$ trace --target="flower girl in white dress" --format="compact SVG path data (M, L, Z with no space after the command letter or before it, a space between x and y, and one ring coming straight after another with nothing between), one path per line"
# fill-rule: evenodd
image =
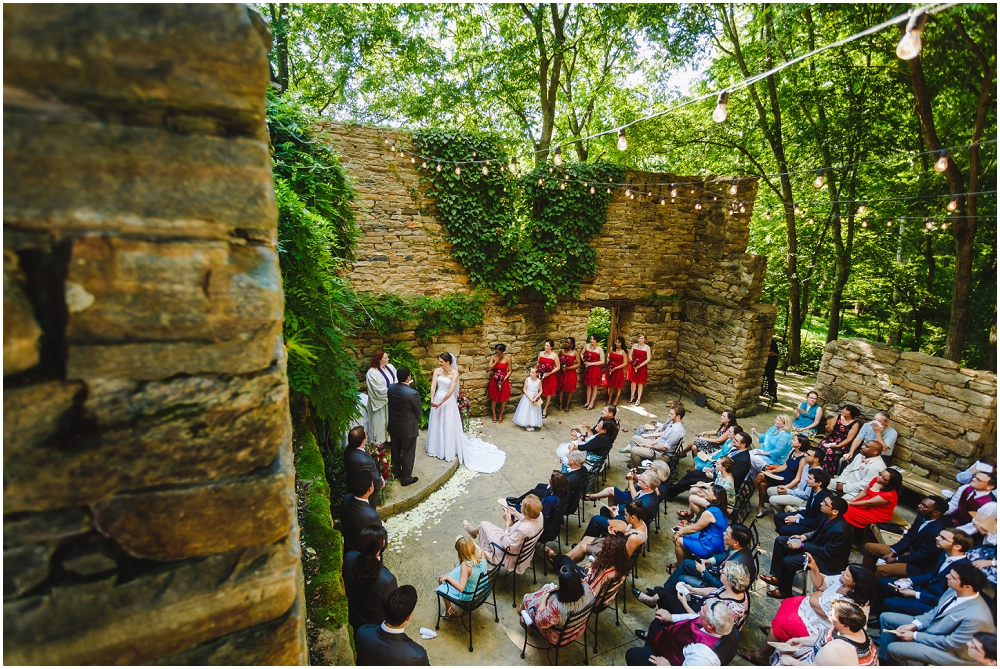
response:
M525 379L522 397L516 409L513 419L514 423L523 427L530 431L542 426L541 389L541 381L538 375L538 370L536 366L532 366L529 370L529 377Z

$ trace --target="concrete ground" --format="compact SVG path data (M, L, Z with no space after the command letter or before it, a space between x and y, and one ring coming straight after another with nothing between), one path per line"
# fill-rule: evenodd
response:
M396 518L396 525L409 525L409 533L395 541L391 535L385 562L401 584L413 584L421 597L406 631L427 649L431 665L497 665L546 664L555 657L529 648L524 661L520 657L523 636L509 586L498 581L497 599L500 622L494 623L492 608L485 606L473 613L474 652L468 652L468 633L458 620L442 619L437 638L422 641L417 629L436 626L437 599L434 593L438 576L451 570L457 561L453 541L463 533L462 522L465 518L475 525L481 520L503 523L496 499L522 493L545 479L556 464L553 449L567 438L570 424L595 423L600 412L574 408L567 414L552 409L542 429L530 433L512 423L510 411L502 425L495 425L487 415L482 436L508 453L504 469L492 475L477 475L463 482L471 473L461 467L452 482L417 506L410 516ZM614 626L614 611L605 611L600 617L599 653L593 654L593 619L588 637L590 665L623 665L625 649L640 644L632 630L646 628L652 618L652 610L638 603L628 590L628 614L621 613L621 626ZM621 404L618 415L623 429L612 455L607 484L623 486L628 457L616 451L627 444L636 426L655 420L664 420L669 410L666 405L678 396L661 392L648 394L641 409ZM666 581L664 566L674 560L671 533L675 509L686 508L685 495L679 501L669 504L669 518L662 519L659 534L650 529L650 553L639 561L639 574L635 585L641 589ZM738 420L745 430L755 426L762 433L779 413L790 413L812 387L813 377L778 373L779 400L772 409ZM779 602L765 597L766 585L758 581L751 596L751 613L741 638L741 647L755 648L765 640L757 625L770 623ZM688 440L697 433L718 427L719 413L695 406L693 398L684 397ZM533 583L531 570L517 578L517 599L556 578L542 576L541 556L536 558L537 584ZM759 521L761 543L761 569L767 572L774 535L772 517ZM437 473L448 466L425 456L423 448L426 432L419 439L416 469ZM582 664L584 650L576 643L560 652L560 664ZM570 518L570 543L578 542L583 530ZM681 462L681 473L694 466L689 457ZM587 503L587 519L597 510ZM913 510L902 511L907 520L913 519ZM738 656L734 664L747 664Z

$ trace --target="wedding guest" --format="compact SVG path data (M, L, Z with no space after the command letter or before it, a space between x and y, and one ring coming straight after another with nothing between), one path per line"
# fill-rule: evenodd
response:
M655 515L658 503L658 499L655 491L660 482L655 472L651 470L647 470L637 476L634 468L626 475L629 479L629 489L637 488L637 494L631 501L637 509L641 509L641 520L648 524ZM599 537L607 535L609 523L612 519L626 520L623 509L627 509L628 503L620 503L612 506L602 506L597 514L593 516L584 532L584 536Z
M997 484L997 473L989 474L982 472L976 472L969 483L960 487L950 500L947 515L951 517L951 524L956 527L971 522L972 516L977 510L987 504L996 502L995 491Z
M997 466L997 458L994 456L984 456L971 465L968 469L956 475L956 480L962 484L967 484L971 482L973 475L977 472L983 472L987 474L995 473Z
M368 421L368 435L371 443L377 445L386 444L387 437L388 409L387 404L388 400L387 393L390 385L397 382L397 375L395 367L389 362L389 356L381 349L377 349L371 357L369 368L366 373L366 382L368 393L367 417Z
M630 364L628 368L628 379L631 383L630 403L640 406L644 387L648 380L648 365L651 359L651 349L646 343L646 338L644 334L639 334L636 343L632 347L630 353Z
M807 395L806 400L801 403L794 411L792 430L794 434L801 434L808 438L812 438L816 435L818 427L822 420L823 414L823 409L818 403L818 394L814 391L810 391Z
M359 540L360 534L364 527L372 525L382 527L382 522L378 513L369 503L368 499L374 492L374 486L370 480L356 478L348 482L348 492L342 500L340 511L341 529L344 547L344 552L357 551L360 547Z
M614 339L614 344L608 354L607 376L608 404L617 406L625 380L625 369L630 363L624 337L619 336Z
M700 607L702 601L709 598L716 598L729 606L734 615L734 623L737 629L742 628L749 612L749 598L747 592L750 582L750 575L745 566L734 560L725 564L720 573L721 586L715 587L699 587L689 586L684 593L675 589L673 598L667 598L667 609L673 614L695 613Z
M544 404L542 408L542 418L547 417L547 412L551 398L558 393L558 373L560 369L559 356L554 350L554 342L551 338L544 342L544 349L539 354L537 363L538 373L542 383L542 394L544 398Z
M829 473L818 467L814 467L809 472L806 480L808 491L803 507L795 511L775 514L775 528L777 533L782 536L789 536L806 533L814 530L824 522L826 517L821 509L823 501L832 496L826 489L829 482Z
M767 465L779 466L783 464L792 450L792 435L788 429L791 424L790 418L785 414L779 414L775 419L773 425L762 435L757 432L756 428L751 428L751 434L759 439L760 446L750 451L751 465L751 470L755 476Z
M531 490L520 496L512 496L506 498L507 503L519 510L520 505L528 495L533 494L543 501L543 516L545 512L545 500L551 496L571 498L577 493L581 492L587 481L587 470L582 466L585 460L585 454L579 451L575 451L569 455L568 471L564 474L557 470L553 471L547 483L538 484ZM557 486L553 484L556 474L560 474L566 481L567 492L563 493L556 490Z
M525 380L522 390L522 396L514 413L513 420L514 424L525 427L527 431L533 431L543 425L543 415L541 406L542 398L542 382L539 378L537 366L531 366L529 370L529 375Z
M603 349L600 345L596 334L591 334L583 352L584 382L586 389L586 398L585 409L592 410L597 399L598 391L602 378L602 372L605 362L605 354Z
M863 494L847 502L850 507L844 516L845 520L856 528L864 528L874 524L891 522L894 511L898 503L898 497L902 487L902 476L898 470L892 469L887 469L880 472L876 478L872 480Z
M726 510L727 515L732 513L732 504L735 499L735 486L732 474L734 463L730 457L722 457L714 468L716 474L713 484L697 483L691 486L688 500L689 506L688 511L677 510L677 517L686 520L692 520L700 516L710 504L705 493L714 486L720 486L726 493L728 506Z
M490 563L496 564L501 557L503 551L507 550L507 556L504 562L504 568L514 570L518 555L524 541L540 534L544 526L544 519L541 513L542 503L536 495L528 495L521 504L521 513L509 506L505 506L503 511L504 527L501 528L488 521L481 521L478 528L471 525L467 520L463 520L463 526L469 535L478 540L479 546ZM523 573L530 565L530 559L517 566L517 573ZM501 547L495 548L494 542Z
M453 598L468 601L473 598L480 576L488 571L489 565L482 552L475 542L468 537L457 536L455 544L458 561L451 572L438 576L439 585L435 591ZM456 617L462 614L446 599L446 613L448 617Z
M831 479L829 489L843 496L850 501L860 495L876 477L880 473L886 469L885 461L881 458L882 445L875 441L869 441L862 448L859 457L854 458L841 474Z
M641 505L630 502L624 505L624 520L616 518L610 520L607 525L607 534L600 536L583 536L578 544L574 546L564 555L558 555L550 548L546 546L544 551L551 564L558 569L561 565L578 563L588 556L595 556L601 554L605 549L608 538L617 537L621 539L626 556L630 561L635 552L645 544L648 538L648 529L646 523L642 520L643 512Z
M658 458L663 459L669 459L674 453L676 449L682 446L686 431L682 421L686 410L681 402L673 402L667 420L664 424L662 431L646 433L632 438L628 447L618 452L630 454L630 466L635 467L639 465L642 460Z
M538 591L525 595L518 608L518 612L527 611L532 621L531 626L550 643L554 644L559 640L561 627L565 624L570 615L584 610L593 605L594 595L589 585L583 581L579 572L575 569L565 566L559 571L559 584L546 584ZM583 634L586 628L586 621L561 638L564 643L569 643ZM521 627L527 626L522 616L518 617Z
M556 450L556 455L565 466L568 462L568 455L577 450L585 452L587 457L586 462L588 467L596 466L608 456L619 431L619 427L615 418L616 406L605 406L600 419L592 428L582 425L575 427L571 432L572 440L559 445Z
M853 442L859 432L860 426L857 419L861 412L855 405L845 405L841 410L834 423L829 435L821 441L820 446L825 451L823 466L832 476L836 476L839 459Z
M868 616L861 608L848 601L838 601L833 604L833 609L829 615L831 626L823 635L795 638L788 641L792 648L787 651L775 651L779 659L778 664L787 665L878 666L879 662L876 645L865 630Z
M388 533L383 526L370 525L362 528L358 541L358 550L345 553L342 570L345 593L348 601L349 622L354 629L366 624L380 625L385 619L385 611L389 596L398 586L396 578L383 564L382 555L387 543Z
M929 571L933 568L941 551L936 542L938 534L944 526L942 517L947 507L947 502L939 496L935 495L924 498L917 507L917 517L900 540L891 546L878 543L866 543L862 549L863 560L862 564L867 568L875 571L878 578L899 578L912 576ZM877 564L877 560L883 560L884 564Z
M419 481L412 474L417 439L419 435L419 426L423 411L422 402L419 392L411 387L412 375L407 367L401 366L397 372L398 382L390 386L388 392L388 425L393 473L402 486L408 486Z
M973 524L977 530L977 534L983 537L981 544L975 546L968 551L967 558L986 575L989 581L995 586L997 582L997 523L996 508L994 507L992 514L985 513L984 509L980 509L973 518Z
M874 414L873 420L863 425L854 439L847 453L841 458L840 470L851 461L861 445L873 441L879 443L882 448L882 457L888 467L891 461L891 457L898 434L896 430L890 426L888 413L884 411L879 411Z
M971 659L981 666L997 666L997 637L996 633L977 632L973 634L973 639L967 642L968 653Z
M745 481L751 468L750 454L748 447L751 441L749 434L741 431L736 431L731 438L732 450L722 449L723 457L729 457L733 462L732 476L736 493ZM679 481L668 486L665 493L665 499L672 500L679 494L690 489L697 484L714 484L717 473L717 461L713 466L700 470L696 468L688 471Z
M577 388L579 376L579 370L581 362L579 354L576 348L576 343L574 337L566 337L563 348L559 355L560 366L559 377L559 406L564 412L568 412L573 395Z
M787 511L792 511L806 505L811 493L808 480L809 474L813 469L818 469L822 458L820 449L816 446L810 446L801 450L804 456L800 459L797 477L785 484L769 487L765 490L768 502L778 513L781 508ZM803 435L797 435L797 439Z
M353 479L360 479L364 481L370 481L374 486L375 493L368 499L372 509L377 509L377 494L386 482L379 472L378 466L372 457L366 451L367 438L364 427L359 426L352 429L348 435L348 443L343 453L345 477L345 481L349 484Z
M357 652L356 665L361 666L429 666L428 656L425 650L405 634L405 625L410 619L417 602L417 590L411 585L405 585L396 589L389 597L386 608L386 620L380 626L371 624L362 626L355 631L355 645Z
M704 491L704 495L709 505L695 522L684 526L674 528L675 564L667 566L667 572L671 573L689 554L702 558L706 558L717 553L721 553L725 548L723 536L728 526L728 501L726 491L720 486L714 485Z
M968 563L967 553L973 544L971 537L962 531L946 527L939 532L937 542L940 552L938 560L933 570L908 578L909 583L900 584L892 579L883 579L879 581L879 600L876 609L877 614L884 611L919 615L933 608L948 590L948 573L958 563Z
M635 630L635 635L646 646L629 648L625 654L626 665L647 667L651 664L671 666L727 666L735 655L738 639L733 612L724 602L711 597L703 603L699 614L676 615L662 609L657 609L648 630Z
M600 595L601 599L594 604L600 606L606 606L613 601L620 587L631 570L631 554L628 549L628 535L615 531L600 540L599 547L590 554L596 557L585 567L580 567L574 562L570 554L556 556L550 549L546 548L546 553L551 554L550 559L560 572L564 565L577 570L596 597Z
M767 387L767 394L773 402L777 400L777 382L775 376L776 369L778 364L780 351L776 340L772 338L770 344L765 367L765 380Z
M806 456L806 449L811 445L805 435L795 435L792 440L793 450L782 465L767 465L757 476L755 480L758 492L758 508L757 519L766 516L765 500L770 499L769 491L780 486L790 486L794 489L807 473L810 467L809 460Z
M506 405L511 395L510 377L512 373L512 361L506 353L506 345L502 343L497 343L489 362L487 392L490 402L493 423L502 423Z
M733 411L722 411L720 418L720 424L716 431L706 431L699 433L691 443L683 449L682 453L692 452L692 454L702 453L709 455L720 450L722 444L729 439L728 431L736 424L736 419Z

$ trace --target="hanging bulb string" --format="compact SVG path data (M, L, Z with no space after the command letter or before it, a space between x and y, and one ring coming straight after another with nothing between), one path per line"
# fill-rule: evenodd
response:
M969 193L953 193L929 195L902 196L890 198L862 198L838 200L825 199L799 200L795 200L795 203L800 205L815 204L831 204L835 203L849 205L865 203L870 206L872 203L889 202L900 202L927 199L935 199L963 197L983 195L997 194L998 190L988 190ZM766 206L779 207L781 203L772 205L772 201L758 200L756 206Z

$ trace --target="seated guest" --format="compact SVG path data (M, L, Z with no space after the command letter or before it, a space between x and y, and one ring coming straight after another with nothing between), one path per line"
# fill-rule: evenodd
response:
M732 504L735 500L735 483L732 476L733 460L727 457L722 457L715 466L716 476L713 484L701 483L695 484L691 488L688 500L689 504L688 511L677 511L677 515L683 519L691 520L701 515L702 511L710 505L705 494L713 485L721 487L726 493L729 504L726 510L727 515L732 512Z
M381 475L374 459L368 453L365 448L367 441L367 435L364 427L358 426L349 431L347 445L344 449L343 455L345 479L348 483L356 478L368 479L373 483L375 494L369 498L368 502L375 510L377 505L377 493L384 485L386 481Z
M651 664L681 666L714 666L727 665L735 655L738 639L733 612L724 602L711 598L703 603L699 614L676 615L658 608L648 630L635 630L636 637L645 642L645 646L629 648L625 654L626 665L647 667Z
M396 578L382 563L382 553L387 544L387 532L383 526L368 525L361 530L358 542L359 550L346 553L343 560L342 575L348 603L350 624L355 629L367 624L380 625L385 619L385 610L389 596L398 586Z
M450 573L438 576L439 587L434 591L467 602L473 598L480 576L489 570L489 565L476 543L468 537L456 537L455 547L458 558L458 562ZM446 614L450 617L455 617L461 614L446 600Z
M728 562L738 562L745 568L752 582L756 580L757 574L753 554L751 550L751 534L746 526L734 523L729 526L724 535L726 550L725 557L718 561L715 556L705 559L685 559L674 571L662 587L647 588L646 595L633 588L633 593L639 601L648 606L667 609L669 600L676 597L676 584L682 582L692 587L707 588L718 588L721 584L721 571Z
M660 482L654 470L647 470L640 474L634 469L627 474L630 490L637 489L636 497L630 497L630 501L640 510L641 520L648 524L655 516L657 508L659 502L655 491ZM626 501L610 506L602 506L598 514L592 517L583 535L598 538L607 534L608 522L614 518L625 520L624 511ZM618 491L615 496L623 491Z
M551 562L559 572L565 565L577 570L596 597L600 596L601 600L594 603L600 606L606 606L616 594L624 579L631 571L632 560L628 547L629 534L614 527L622 521L614 521L608 536L601 539L594 559L585 567L578 566L569 554L557 556L551 549L545 548Z
M815 391L811 391L807 394L807 398L795 409L791 431L796 435L801 435L808 439L814 437L821 422L823 417L823 410L818 401L818 395Z
M885 463L880 456L882 447L878 442L870 441L863 446L859 457L855 457L840 476L832 478L829 486L830 490L843 496L849 501L855 498L862 493L881 471L886 469Z
M782 512L781 509L792 510L805 506L811 494L808 477L810 472L819 467L821 459L821 450L814 445L803 449L803 457L799 464L799 472L796 478L784 485L769 486L766 490L767 502L775 509L776 513Z
M972 546L972 539L965 532L952 528L944 528L939 532L937 544L942 551L937 563L932 570L909 578L910 583L908 587L902 587L890 578L879 580L879 601L876 605L876 612L889 611L908 614L915 616L930 610L948 590L947 576L951 568L959 562L967 562L966 553Z
M858 528L865 528L873 524L891 522L894 511L898 503L898 498L902 485L902 475L897 469L884 469L869 484L863 495L848 501L850 507L844 517L847 522Z
M518 608L518 612L527 611L532 621L531 627L550 643L555 644L559 639L561 627L565 624L569 616L594 605L594 594L588 584L583 581L578 570L565 566L560 570L558 585L550 583L535 592L525 595ZM583 634L586 627L586 621L562 640L565 644L574 640ZM519 622L522 627L526 626L524 618L519 615Z
M411 585L404 585L391 592L386 605L386 620L380 625L368 624L362 626L355 631L356 662L357 666L429 666L428 656L424 648L409 638L404 631L405 624L409 621L417 602L417 590Z
M779 466L784 464L792 449L792 436L790 431L791 419L785 414L779 414L775 419L773 425L761 436L754 427L750 432L759 439L760 446L750 451L751 469L755 477L766 465Z
M598 423L608 421L609 424L614 423L617 428L619 426L616 418L617 410L617 405L605 405L602 410ZM579 437L584 439L592 437L596 434L596 426L590 427L585 424L580 424L573 427L571 433L575 431Z
M990 582L996 585L997 581L997 536L996 532L997 522L995 505L991 515L985 512L983 507L973 518L973 524L977 530L977 534L983 538L982 544L973 547L967 553L967 559L987 575Z
M972 660L979 665L984 666L997 666L997 651L996 642L997 638L995 633L976 632L973 636L973 639L967 642L967 646L969 655Z
M507 503L519 510L521 502L530 494L536 495L543 502L543 515L548 516L550 512L546 510L548 506L555 510L567 511L564 507L573 496L581 491L587 482L587 472L583 465L586 455L580 451L574 451L570 453L568 471L564 474L558 470L553 471L547 483L539 483L536 487L520 496L512 496L506 498ZM558 492L553 486L553 481L557 473L566 484L566 490L562 492L562 484L560 483ZM547 506L546 499L553 496L561 501L561 505L552 508L552 499Z
M754 652L741 652L741 656L755 664L765 664L773 649L770 643L779 642L788 642L792 639L823 634L830 627L829 615L837 601L849 601L862 609L866 616L875 594L875 580L872 572L857 564L848 565L841 573L823 576L815 560L808 559L807 563L813 587L812 594L784 599L773 619L771 626L766 628L766 641Z
M775 514L775 529L780 536L789 536L806 533L816 529L827 519L821 508L823 501L832 496L826 489L830 476L828 472L817 467L810 470L806 480L809 491L804 507L795 512L779 513Z
M703 601L710 598L716 598L729 606L734 615L734 624L738 630L742 628L749 612L749 601L747 590L750 584L750 575L744 566L737 562L727 562L720 574L721 585L717 587L689 587L685 595L675 589L672 597L665 597L667 608L672 614L696 613L700 608Z
M646 433L640 436L634 436L630 442L629 448L621 449L620 453L630 453L630 466L636 467L645 459L669 459L682 444L686 433L682 421L685 411L682 403L674 401L662 432Z
M569 453L579 450L586 454L585 464L589 466L601 462L610 452L618 432L618 427L614 420L601 419L594 427L593 435L562 444L557 449L557 455L563 464L567 466Z
M707 455L719 450L721 446L728 438L727 433L736 423L735 414L731 411L723 411L720 417L720 424L716 431L707 431L699 433L691 443L682 449L682 455L690 452L694 453L701 452Z
M774 651L780 665L869 666L878 666L879 662L876 645L866 632L868 614L851 601L837 601L833 605L829 618L831 625L823 634L813 636L792 638L788 643L794 648L787 651Z
M897 431L889 425L889 415L883 411L879 411L874 414L873 420L863 425L845 455L840 460L838 471L842 470L854 457L862 445L873 441L880 444L882 448L881 456L887 467L890 463L895 443L898 436Z
M507 497L507 503L520 513L520 502L530 494L534 494L542 500L542 515L548 518L563 512L569 500L569 489L568 476L557 470L553 470L550 476L548 485L541 490L537 487L533 490L518 498L512 497Z
M734 482L734 487L737 493L751 467L749 451L750 439L749 435L743 432L736 432L732 438L733 449L725 455L734 461L732 475ZM714 483L716 473L714 468L707 468L701 471L696 468L688 471L678 482L668 486L666 493L666 500L672 500L679 494L690 489L694 485L698 483L710 484Z
M802 435L797 435L792 439L793 449L784 464L778 466L768 465L757 475L755 482L758 492L758 510L757 517L761 518L766 515L765 502L770 496L767 491L774 489L776 494L776 486L787 486L793 488L808 475L808 471L812 466L806 457L806 450L811 444L807 438Z
M374 485L370 478L357 477L347 482L349 492L343 499L340 510L341 528L345 552L360 551L359 540L360 532L366 526L372 525L382 527L382 522L378 513L369 503L369 497L374 494Z
M622 534L626 542L626 550L630 558L647 541L648 535L647 524L642 520L643 508L633 502L629 502L624 506L623 519L613 519L608 521L606 535L583 536L580 541L563 557L574 563L578 563L588 555L598 555L603 549L603 544L607 536L615 534ZM558 558L552 549L545 547L545 552L553 566L559 567Z
M950 500L947 515L951 517L951 524L956 527L971 522L972 516L977 510L987 504L996 502L995 491L997 484L997 473L987 474L983 472L976 472L969 483L960 487Z
M829 434L819 443L824 452L823 468L827 470L832 476L836 475L840 459L854 441L860 429L858 418L861 412L855 405L845 405L840 411L829 430Z
M673 537L676 561L673 565L667 567L668 574L690 555L695 557L706 558L725 550L723 537L728 525L728 503L726 491L720 486L713 485L703 493L709 504L696 521L682 527L675 527Z
M506 549L507 555L504 561L504 568L511 570L515 568L519 552L524 541L534 537L542 532L544 525L544 519L541 513L542 504L536 495L528 495L521 504L521 513L509 506L504 507L503 515L505 526L501 528L487 521L481 521L478 528L471 525L467 520L463 520L463 525L468 534L478 541L479 545L487 560L494 564L498 562ZM523 573L531 563L530 559L517 566L517 573ZM501 547L495 548L494 542Z
M969 665L975 663L968 651L968 642L978 632L995 633L996 628L993 614L980 593L987 583L985 575L970 564L960 562L952 565L948 575L949 592L943 596L934 608L916 618L908 614L889 612L881 614L879 625L883 631L879 644L879 656L882 664L905 665L912 661L918 665Z
M695 470L700 471L712 467L715 462L720 458L730 454L734 447L732 440L733 435L743 431L739 424L733 423L725 432L723 435L724 440L720 447L710 452L706 452L699 450L696 446L692 450L692 457L695 466Z
M942 516L947 507L947 503L942 497L935 495L924 498L918 506L916 519L900 540L891 546L878 543L866 543L862 550L864 566L875 571L878 578L898 578L915 575L929 571L934 568L941 551L936 542L939 532L944 526ZM876 564L879 559L884 560L884 564Z
M986 532L982 528L982 523L977 523L977 517L981 517L980 520L988 518L992 518L995 524L997 516L997 502L989 502L977 510L972 517L972 521L963 525L959 525L956 529L961 529L972 536L977 546L983 543L987 543L996 546L996 541L995 530Z
M956 475L956 480L961 484L969 484L975 473L980 472L988 474L992 474L996 472L997 464L997 460L996 456L989 455L981 458L974 463L966 470Z
M773 547L770 576L760 575L761 579L776 587L767 593L769 597L783 599L791 596L792 582L795 574L805 566L804 553L809 553L812 560L816 561L821 572L825 574L832 574L842 571L847 564L850 555L852 532L851 526L842 518L848 507L847 502L840 497L828 497L821 503L821 509L826 518L818 528L810 533L776 538Z

